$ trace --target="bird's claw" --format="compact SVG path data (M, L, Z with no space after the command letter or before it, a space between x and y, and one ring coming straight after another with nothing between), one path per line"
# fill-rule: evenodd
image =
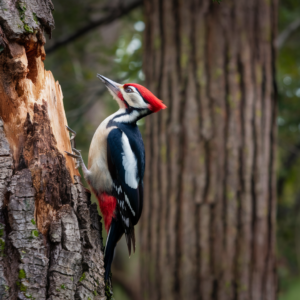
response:
M77 154L77 155L81 157L81 150L78 150L74 148L72 148L72 151Z
M65 125L67 130L71 133L70 141L72 149L73 148L75 147L75 142L76 132L69 127L70 126Z
M80 158L80 156L78 155L76 155L67 151L64 152L68 154L67 155L72 157L76 159Z
M76 132L69 127L70 126L65 125L68 131L75 135L76 137Z
M78 169L81 165L83 162L82 156L81 155L81 151L74 148L72 148L72 150L75 154L65 151L69 157L75 158L76 162L75 168Z

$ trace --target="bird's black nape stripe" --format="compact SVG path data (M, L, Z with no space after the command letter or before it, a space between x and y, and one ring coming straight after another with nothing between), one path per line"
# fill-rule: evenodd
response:
M138 108L130 106L128 107L130 108L125 109L129 112L127 113L131 113L133 111L140 111L141 112L147 110L144 108Z
M149 102L144 99L146 98L143 97L137 87L136 89L137 91L140 95L145 103L149 104Z

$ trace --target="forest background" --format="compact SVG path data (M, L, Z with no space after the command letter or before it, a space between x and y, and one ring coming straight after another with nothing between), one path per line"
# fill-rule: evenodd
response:
M52 71L56 80L61 84L64 97L64 103L69 126L77 132L76 142L77 148L82 150L83 158L87 163L88 148L94 132L102 120L117 109L116 103L112 99L101 82L96 78L96 74L100 73L120 83L131 82L143 83L145 77L143 71L143 33L144 29L142 1L102 1L88 0L84 1L74 0L53 0L55 10L53 14L56 26L51 39L47 40L46 47L47 58L45 62L46 69ZM300 6L297 0L279 0L278 21L277 56L276 73L278 92L278 114L277 123L278 127L277 168L277 259L280 300L300 299L300 153L300 12ZM139 246L136 254L129 259L123 239L117 249L116 257L113 264L114 294L116 299L133 299L137 287L135 283L139 275ZM140 131L144 132L144 123L142 119L139 123ZM91 25L98 20L102 20L98 26ZM121 5L127 9L116 10ZM68 38L74 35L74 39Z

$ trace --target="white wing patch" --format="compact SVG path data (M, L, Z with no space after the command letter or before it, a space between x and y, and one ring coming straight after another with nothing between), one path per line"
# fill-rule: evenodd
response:
M137 189L138 185L139 178L137 178L137 161L135 156L132 150L127 137L123 132L122 134L122 146L123 150L122 157L122 162L125 172L125 183L129 186L134 189Z

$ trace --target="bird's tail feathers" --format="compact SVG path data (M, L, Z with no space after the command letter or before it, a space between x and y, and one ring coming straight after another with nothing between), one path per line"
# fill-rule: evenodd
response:
M111 268L112 260L113 262L115 248L117 243L123 234L124 232L122 224L119 222L114 218L113 217L110 227L109 232L107 238L104 257L105 278L106 282L109 278Z
M125 234L127 246L128 248L129 256L131 256L131 247L133 247L133 252L135 252L136 245L135 242L135 234L134 227L132 226L129 231L128 230Z

